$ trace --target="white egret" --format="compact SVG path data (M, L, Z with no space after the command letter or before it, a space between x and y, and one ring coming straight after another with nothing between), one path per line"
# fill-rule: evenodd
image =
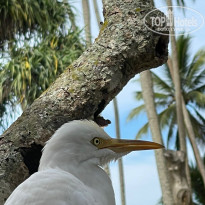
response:
M122 140L110 138L97 124L92 121L82 120L77 120L67 123L60 127L46 144L42 154L38 171L32 175L25 181L17 187L7 200L5 205L115 205L115 201L114 194L110 178L100 166L114 159L115 160L128 153L135 150L142 150L163 148L162 145L152 142L133 140Z

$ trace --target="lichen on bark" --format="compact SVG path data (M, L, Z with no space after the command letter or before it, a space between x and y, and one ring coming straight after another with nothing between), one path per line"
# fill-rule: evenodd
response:
M76 119L94 119L104 108L121 90L134 75L144 70L156 67L166 62L168 53L167 49L168 37L157 34L151 31L144 25L143 20L146 14L152 9L149 1L137 0L103 0L103 10L105 21L104 26L95 42L70 66L63 72L57 80L22 114L17 121L10 126L0 138L0 204L2 204L16 185L23 181L28 176L30 171L25 162L25 155L22 155L22 149L32 152L33 145L43 145L55 131L64 123ZM153 15L164 16L161 12L156 10Z

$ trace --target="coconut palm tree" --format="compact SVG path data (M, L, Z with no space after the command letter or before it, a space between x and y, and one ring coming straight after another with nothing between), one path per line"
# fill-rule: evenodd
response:
M171 25L170 35L172 52L171 56L172 66L173 83L175 88L175 96L177 120L179 137L180 147L180 149L186 153L187 151L185 137L185 127L183 118L181 93L181 86L179 69L178 58L177 48L176 41L174 26L174 16L171 16L171 22L173 22ZM172 13L173 11L172 4L172 0L167 0L167 4L169 11L170 9Z
M200 111L205 110L205 85L204 81L205 75L205 50L201 50L195 54L193 58L189 61L190 37L188 36L180 36L177 41L177 50L179 57L180 75L182 90L182 94L189 112L192 122L194 126L194 131L197 138L203 142L205 142L205 119ZM178 142L178 137L176 123L176 113L174 110L176 105L175 100L173 81L172 80L170 71L166 63L163 70L159 73L162 75L158 75L156 72L152 72L152 74L154 85L154 94L156 107L159 112L158 114L161 127L163 129L167 128L167 143L169 143L170 139L175 139L176 148L179 149ZM130 120L137 116L143 111L145 110L145 106L146 105L142 104L133 109L128 116L128 120ZM147 133L149 127L147 122L139 131L136 136L137 138L143 134ZM138 90L135 94L137 100L142 100L142 92Z
M201 50L195 54L193 58L189 60L190 42L190 37L181 35L177 40L177 49L180 78L182 90L182 95L192 124L195 136L198 142L205 143L205 120L203 116L201 111L205 109L205 85L204 80L205 76L205 72L204 68L205 64L205 50ZM176 116L176 106L175 91L169 67L170 65L170 61L164 66L163 75L160 76L153 72L152 73L155 89L154 95L155 97L155 102L157 107L160 124L162 129L166 128L167 132L167 140L169 143L170 139L175 139L175 143L178 150L179 149L178 130ZM131 119L145 109L145 105L141 105L132 110L128 118ZM137 137L147 132L149 126L147 122L138 132ZM142 99L142 91L136 92L136 97L138 100Z
M147 115L149 122L149 124L152 134L153 141L163 144L163 140L162 137L158 118L155 107L153 89L153 84L152 80L151 73L150 71L145 71L140 74L140 79L142 90L142 94L145 105ZM162 193L162 200L164 205L173 205L174 203L169 179L168 174L167 166L165 157L164 156L164 150L157 150L156 152L155 150L155 155L158 172Z
M90 16L90 8L89 1L87 0L82 0L83 16L85 27L85 32L86 42L87 48L90 44L91 46L91 31Z
M93 4L95 12L96 19L97 21L98 27L100 30L100 25L101 19L99 11L98 6L97 0L93 0Z
M151 74L150 70L149 70L142 72L140 75L140 81L142 89L142 94L144 102L145 102L145 106L148 119L151 130L152 135L152 139L156 142L163 144L163 143L159 122L158 117L156 111L154 99L153 88L153 83ZM162 200L165 205L173 205L174 203L172 192L169 179L166 161L164 154L164 150L156 150L155 153L156 163L158 171L159 178L160 180L160 184L162 192ZM154 1L152 1L152 5L154 6Z

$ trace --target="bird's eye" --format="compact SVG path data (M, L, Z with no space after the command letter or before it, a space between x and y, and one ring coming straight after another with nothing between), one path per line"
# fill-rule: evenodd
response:
M96 137L91 141L93 145L97 146L101 143L100 138Z

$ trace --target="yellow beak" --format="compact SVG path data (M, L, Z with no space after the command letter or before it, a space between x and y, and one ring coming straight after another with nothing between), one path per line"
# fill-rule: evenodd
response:
M113 151L118 153L123 152L128 152L140 150L144 150L157 149L164 148L164 146L160 144L153 142L138 140L130 140L120 139L116 139L110 138L112 139L103 139L103 143L99 144L98 147L99 149L106 148L113 150Z

